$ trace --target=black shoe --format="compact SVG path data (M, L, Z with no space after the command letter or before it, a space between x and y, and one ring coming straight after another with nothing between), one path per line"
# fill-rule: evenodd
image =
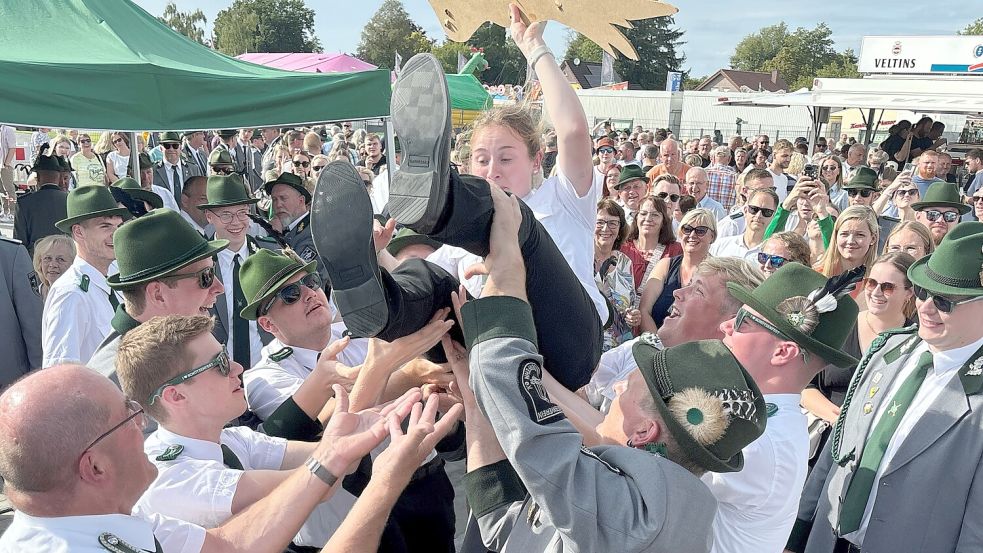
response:
M449 94L441 63L432 54L417 54L410 59L403 68L393 87L391 109L393 127L402 147L402 163L391 179L388 208L393 217L400 223L422 234L429 234L436 228L446 203L449 184L451 124Z
M373 210L365 185L352 164L346 161L336 161L327 165L318 178L311 209L311 228L314 243L328 276L333 292L334 301L349 331L356 337L373 337L384 329L388 321L388 308L380 277L373 240Z

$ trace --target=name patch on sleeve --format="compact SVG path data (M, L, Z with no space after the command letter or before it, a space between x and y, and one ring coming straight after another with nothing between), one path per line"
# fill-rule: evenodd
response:
M531 420L542 425L554 423L566 419L560 407L552 403L542 382L542 366L533 359L521 362L518 373L518 381L520 392L527 406Z

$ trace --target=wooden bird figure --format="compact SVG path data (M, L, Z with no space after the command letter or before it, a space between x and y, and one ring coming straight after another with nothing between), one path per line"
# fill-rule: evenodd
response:
M445 32L450 39L457 42L466 42L482 24L490 21L506 28L510 27L509 3L516 4L529 22L552 20L557 21L580 32L613 56L617 55L616 51L633 60L638 60L638 54L630 42L618 27L633 28L629 20L639 20L672 15L679 10L675 7L659 0L484 0L478 3L471 0L429 0Z

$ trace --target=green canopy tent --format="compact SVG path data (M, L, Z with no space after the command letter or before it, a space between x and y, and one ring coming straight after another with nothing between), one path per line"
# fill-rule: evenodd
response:
M457 127L463 127L469 124L477 115L481 111L490 108L493 103L491 97L477 78L470 74L447 74L446 76L451 105L452 126Z
M143 131L289 126L328 121L387 117L391 95L388 70L328 74L288 72L233 59L185 38L128 0L0 0L0 16L4 29L0 37L0 121L14 125Z

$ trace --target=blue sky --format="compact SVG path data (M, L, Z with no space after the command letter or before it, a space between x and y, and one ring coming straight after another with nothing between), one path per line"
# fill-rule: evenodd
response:
M762 0L755 2L737 2L721 0L676 0L673 4L679 8L675 23L684 31L686 66L694 76L703 76L727 66L735 44L743 37L765 26L784 21L791 27L812 27L823 20L832 28L837 50L852 48L859 53L861 37L865 35L923 35L952 34L983 14L983 0L959 0L944 2L857 0L790 1ZM305 0L316 12L316 32L326 52L354 52L360 39L362 28L384 0ZM412 18L433 38L444 39L436 16L426 0L402 0ZM208 33L217 12L231 5L232 0L174 0L181 11L201 8L209 20ZM568 29L554 22L547 28L547 41L558 55L565 52ZM154 16L161 13L168 0L134 0Z

